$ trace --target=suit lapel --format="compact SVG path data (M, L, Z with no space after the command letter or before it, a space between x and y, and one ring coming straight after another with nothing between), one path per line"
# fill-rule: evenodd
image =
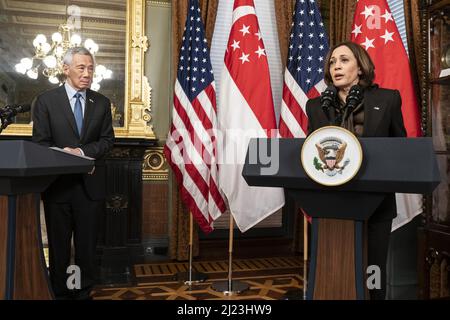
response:
M86 100L84 116L83 123L82 138L83 138L87 131L94 109L95 100L93 98L92 91L89 89L87 89L86 96Z
M386 106L381 102L379 100L376 94L377 90L375 89L365 90L364 99L364 124L363 137L370 137L375 136L378 127L383 118L386 108Z
M65 89L64 85L63 85L59 87L59 91L60 101L62 102L62 106L61 108L72 129L74 133L78 136L78 132L74 115L72 109L70 105L70 102Z

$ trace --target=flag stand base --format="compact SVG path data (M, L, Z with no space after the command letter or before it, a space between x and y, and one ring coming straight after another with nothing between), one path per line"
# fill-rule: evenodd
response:
M304 247L303 254L303 289L295 289L289 290L283 295L283 300L307 300L306 294L307 292L307 280L308 258L308 221L306 213L301 209L300 209L303 216L303 237L304 235L303 242Z
M234 280L232 281L231 282L231 287L229 281L221 281L213 283L211 287L214 290L218 292L222 292L225 296L233 296L241 293L249 289L249 285L240 281Z
M219 281L212 283L211 287L214 291L221 292L226 296L232 296L237 295L249 289L249 285L240 281L232 280L233 254L233 229L234 231L233 222L233 216L230 211L229 220L229 250L228 273L228 279L224 281Z
M190 227L189 244L189 263L187 272L178 272L174 277L174 281L182 282L186 285L191 286L191 285L204 282L208 277L206 274L195 271L193 267L193 228L194 230L193 221L193 217L191 212L190 216L189 227Z
M191 274L188 272L180 272L175 275L174 279L177 281L182 282L186 285L190 285L204 282L209 278L206 274L198 272L192 272Z

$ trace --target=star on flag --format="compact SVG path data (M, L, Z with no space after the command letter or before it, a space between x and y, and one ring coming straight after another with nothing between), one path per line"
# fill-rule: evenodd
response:
M384 35L383 35L379 37L384 38L385 42L385 44L389 42L390 41L394 41L393 38L394 32L388 32L387 28Z

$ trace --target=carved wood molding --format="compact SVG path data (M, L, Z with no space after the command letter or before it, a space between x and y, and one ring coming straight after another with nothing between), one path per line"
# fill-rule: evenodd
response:
M163 147L158 147L147 150L144 156L143 169L143 181L167 181L169 172L168 164L165 157L163 153Z
M150 114L151 110L151 88L146 77L144 75L144 64L145 62L144 55L148 48L148 40L145 34L145 6L146 4L144 0L127 0L128 15L127 20L127 55L126 68L127 68L126 93L125 103L128 107L125 113L124 128L115 128L116 137L143 138L156 139L153 129L150 123L151 118Z

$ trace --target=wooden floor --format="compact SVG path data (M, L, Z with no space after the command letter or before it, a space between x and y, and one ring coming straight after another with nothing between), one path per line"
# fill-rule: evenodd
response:
M286 292L293 290L301 290L303 286L303 261L297 257L276 257L272 258L246 259L234 259L233 264L233 280L237 280L247 285L249 289L235 296L226 296L221 292L213 290L212 285L220 281L228 280L228 261L224 260L213 261L193 262L194 269L206 275L208 280L190 287L176 280L177 274L188 271L188 263L159 263L139 264L134 266L134 273L138 285L131 287L99 287L94 290L93 295L94 300L220 300L224 299L231 300L279 300L285 297Z

